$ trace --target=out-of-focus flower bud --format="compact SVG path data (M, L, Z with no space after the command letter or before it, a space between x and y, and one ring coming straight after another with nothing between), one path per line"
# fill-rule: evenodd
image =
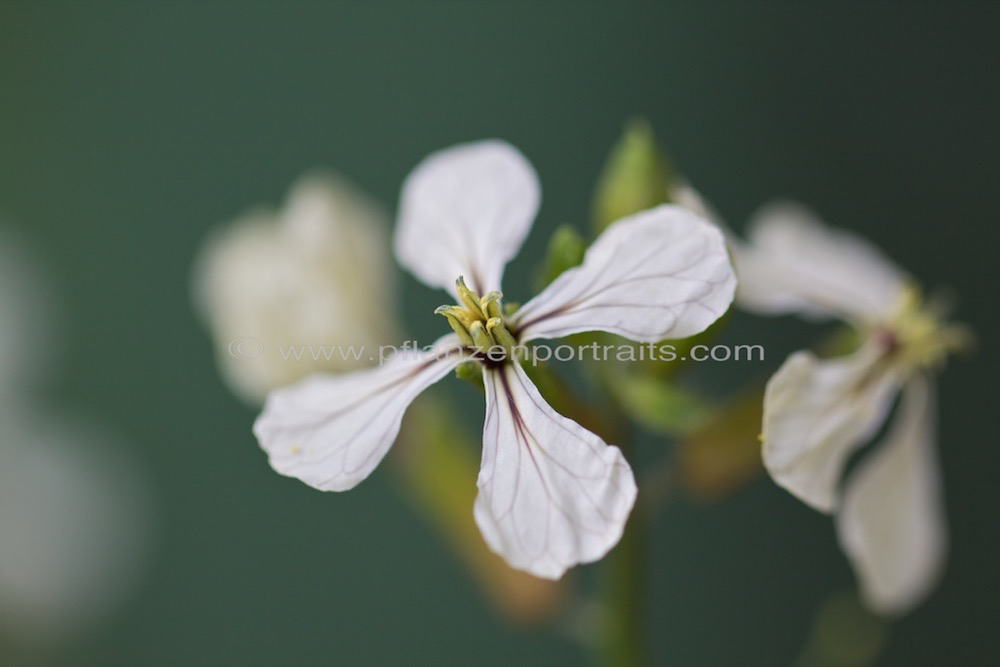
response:
M556 229L550 240L545 259L539 278L537 288L540 290L549 284L565 271L582 263L587 247L587 243L572 225L563 225Z
M693 392L680 387L668 380L648 373L620 372L609 377L611 390L625 413L648 429L656 433L673 436L688 434L703 426L712 414L712 406L706 399Z
M207 241L196 262L194 274L195 301L214 338L220 369L233 391L250 402L261 402L269 390L292 383L316 371L342 372L371 364L377 358L378 346L396 341L395 269L390 256L385 215L374 202L341 179L328 174L312 174L294 184L283 210L254 210L215 232Z
M829 597L818 610L809 640L795 663L799 667L867 667L875 663L887 640L889 627L887 621L864 607L854 592L840 592Z
M719 408L703 427L694 431L680 443L678 453L678 466L681 479L685 487L694 497L708 501L721 500L742 488L757 476L762 470L759 439L762 410L763 388L759 387L748 391Z
M593 206L593 221L595 232L599 233L612 223L624 217L669 201L671 171L665 158L658 147L652 130L644 120L634 120L629 122L622 137L614 147L606 162L596 188Z

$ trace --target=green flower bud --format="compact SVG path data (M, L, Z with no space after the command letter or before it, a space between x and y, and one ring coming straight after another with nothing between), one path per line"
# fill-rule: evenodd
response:
M627 125L622 137L612 150L605 164L595 192L593 208L593 221L595 232L599 233L618 219L669 201L669 189L672 176L669 165L657 145L652 130L644 120L632 120Z
M456 377L471 384L480 390L485 391L483 376L483 367L479 362L473 361L467 361L460 364L456 368Z
M545 287L557 278L561 273L582 263L587 247L587 243L572 225L563 225L556 229L550 240L540 279L539 290Z

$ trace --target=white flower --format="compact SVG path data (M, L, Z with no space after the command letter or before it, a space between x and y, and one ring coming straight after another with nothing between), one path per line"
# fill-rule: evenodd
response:
M793 354L769 381L765 392L763 431L763 460L771 478L818 511L835 513L840 543L856 571L864 599L873 609L886 614L903 613L920 601L934 585L943 564L947 543L934 441L934 403L929 372L965 339L962 329L942 323L940 314L925 305L904 273L867 242L849 233L829 229L798 205L782 204L763 209L751 224L748 243L733 242L734 263L740 280L736 301L741 307L764 314L798 313L814 318L842 318L856 329L862 341L855 353L822 361L806 350ZM881 429L899 392L903 394L894 421L882 441L852 471L841 489L841 480L849 458Z
M47 645L77 637L95 629L122 606L137 585L145 563L149 527L150 501L146 478L126 446L100 426L26 401L9 399L0 405L0 625L19 641Z
M416 168L404 184L395 247L399 261L429 286L448 289L460 305L439 308L456 332L439 339L430 351L398 355L380 367L341 376L316 375L295 386L273 392L253 429L275 470L323 490L347 490L370 475L395 440L406 407L423 390L466 360L481 363L486 393L482 464L473 514L488 544L513 566L541 577L559 578L569 566L599 559L619 540L637 493L632 471L619 450L549 407L510 351L528 341L596 330L610 331L645 343L700 333L728 308L736 285L721 234L708 223L680 207L662 206L624 219L611 226L589 249L581 266L569 270L508 318L503 312L498 291L505 265L523 244L539 206L540 190L533 168L515 148L496 140L458 146L432 155ZM509 353L503 362L488 361L482 351L497 346Z
M0 624L6 649L10 641L50 647L90 632L122 604L137 582L143 564L147 539L149 503L147 483L137 462L107 432L84 419L68 417L42 403L33 393L46 368L57 358L55 344L58 313L43 266L7 230L0 228Z
M214 335L220 369L233 390L247 401L261 403L269 390L295 382L318 370L337 372L356 369L368 364L368 356L334 353L333 349L372 348L395 340L395 324L389 304L394 300L395 277L387 248L388 237L385 217L375 204L348 184L333 176L316 174L300 179L293 187L282 211L259 210L250 212L209 238L196 263L194 276L195 302Z

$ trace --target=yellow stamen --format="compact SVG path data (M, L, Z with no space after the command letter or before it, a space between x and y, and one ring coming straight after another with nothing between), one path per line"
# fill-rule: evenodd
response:
M477 319L485 319L485 314L480 304L480 300L477 294L467 287L463 277L460 276L456 281L456 290L460 300L469 312Z
M896 358L911 371L940 366L949 355L969 347L973 341L971 331L965 326L946 322L944 312L932 302L925 302L918 288L910 286L905 291L899 307L886 326L886 334L889 340L889 354Z
M476 348L482 353L488 353L491 349L502 348L508 353L507 358L512 355L517 345L516 341L504 324L504 309L501 303L502 293L498 291L492 291L481 297L469 288L461 276L456 282L456 292L459 298L459 304L441 306L434 312L445 317L464 345Z

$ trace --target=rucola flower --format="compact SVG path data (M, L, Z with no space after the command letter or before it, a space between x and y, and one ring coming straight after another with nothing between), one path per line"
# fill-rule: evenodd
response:
M802 207L786 204L763 209L751 226L748 243L733 241L733 257L740 283L736 301L741 307L765 314L799 313L815 318L838 318L852 325L862 341L854 353L824 360L805 350L792 354L767 384L764 403L763 460L773 480L818 511L836 514L838 537L857 574L864 599L875 610L888 614L904 613L923 598L936 581L944 559L947 543L935 446L935 416L931 372L968 339L965 329L945 323L939 308L924 302L908 277L869 243L851 234L828 228ZM850 456L879 432L900 392L900 405L885 437L840 484Z
M524 371L518 353L528 342L601 329L644 343L689 336L704 330L729 307L736 286L722 234L714 226L686 209L665 205L623 219L610 226L590 247L581 265L563 273L543 291L509 316L501 305L500 285L505 266L526 239L540 202L540 187L532 167L516 149L498 140L457 146L431 155L413 171L404 184L395 243L397 260L427 285L448 290L458 304L437 309L454 330L423 351L398 354L379 367L343 375L315 375L293 386L272 392L253 429L275 470L322 490L348 490L367 477L380 462L398 434L405 409L419 393L465 361L481 365L486 395L482 461L474 516L488 545L515 567L545 578L558 578L572 565L599 560L620 538L637 493L633 474L620 449L552 410Z

